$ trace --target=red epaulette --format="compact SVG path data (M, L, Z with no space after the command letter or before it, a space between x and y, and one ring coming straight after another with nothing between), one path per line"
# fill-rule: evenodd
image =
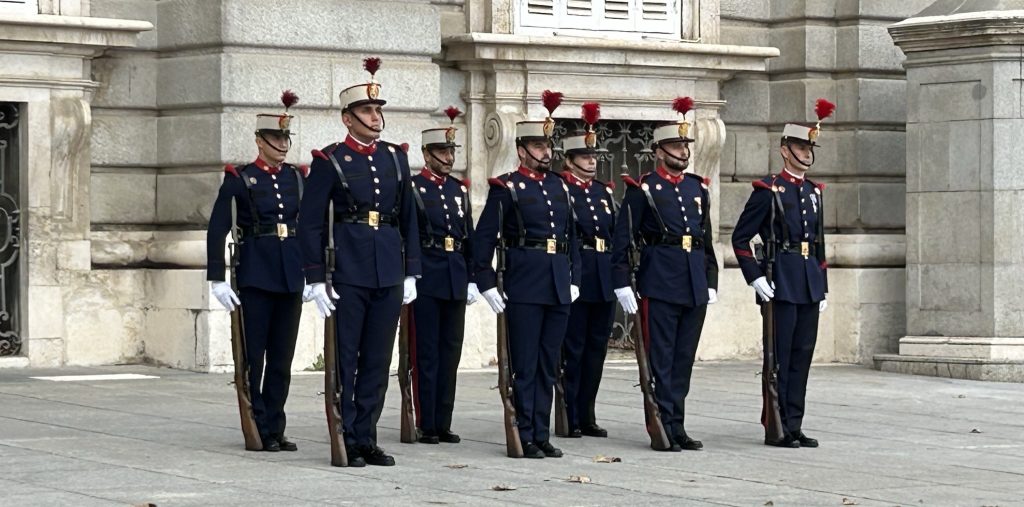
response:
M710 178L704 177L703 180L703 184L708 187L710 187L711 183L711 182Z
M760 188L762 189L771 190L772 186L768 183L762 180L757 180L753 182L752 181L752 186L756 189Z
M604 183L607 188L614 191L616 187L615 183L613 181L609 181Z
M239 177L239 175L234 165L230 164L226 164L224 167L224 172L227 173L231 174L237 177Z
M469 178L464 178L466 179L459 180L464 187L468 190L471 187Z
M328 160L328 158L324 153L319 150L312 150L311 153L314 158L319 158L324 160Z
M308 177L310 169L308 165L300 165L298 168L303 177L304 178Z
M409 144L407 143L402 143L400 146L400 147L404 153L408 153L409 149Z
M640 188L640 183L627 174L621 175L622 179L626 184L628 186L637 187L635 188Z
M494 186L504 188L506 187L506 183L502 179L495 177L488 179L488 183Z

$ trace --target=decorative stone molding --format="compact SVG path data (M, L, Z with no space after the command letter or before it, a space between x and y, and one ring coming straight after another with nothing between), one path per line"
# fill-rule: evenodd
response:
M89 161L88 141L91 133L91 110L86 102L76 97L53 98L51 106L51 210L54 221L71 221L74 217L75 192L82 190L78 184L82 171L88 169Z
M1007 11L989 11L962 13L945 16L931 16L908 19L890 26L888 30L895 43L906 53L975 47L1005 45L1019 45L1024 43L1024 10L1009 10Z

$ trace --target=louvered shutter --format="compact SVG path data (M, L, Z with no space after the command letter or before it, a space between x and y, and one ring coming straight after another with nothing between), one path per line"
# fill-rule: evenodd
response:
M39 14L37 0L0 0L0 13L11 14Z

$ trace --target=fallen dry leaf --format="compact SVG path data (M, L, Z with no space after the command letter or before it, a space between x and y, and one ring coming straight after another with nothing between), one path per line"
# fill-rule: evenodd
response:
M517 489L517 487L509 485L504 484L500 484L492 487L492 490L497 491L513 491Z
M858 503L848 498L843 497L842 501L842 505L847 506L858 505Z
M766 507L773 507L774 505L773 501L768 500L764 505Z
M587 476L579 476L573 475L568 478L566 482L583 483L581 484L592 483L591 479Z
M459 469L466 468L470 465L464 464L450 464L445 466L448 468L453 469Z
M970 433L974 434L978 434L982 433L981 431L975 428L971 430Z
M602 455L598 455L593 458L593 462L600 463L618 463L622 461L620 457L611 457Z

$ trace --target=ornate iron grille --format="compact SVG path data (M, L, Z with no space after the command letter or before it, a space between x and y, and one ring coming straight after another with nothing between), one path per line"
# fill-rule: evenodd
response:
M635 178L654 169L656 164L655 155L650 146L656 124L651 122L620 120L603 120L598 122L595 129L598 136L598 166L597 179L614 182L616 186L615 199L621 202L625 192L625 186L621 180L621 174L627 174ZM622 312L620 307L616 304L616 314L609 346L614 348L633 349L633 344L630 334L633 324L633 318ZM555 148L553 158L559 162L565 158L561 148L561 139L585 128L584 124L581 120L569 119L557 119L555 129L552 136Z
M20 267L19 262L22 230L19 191L21 181L19 153L19 105L14 103L0 103L0 287L0 356L14 356L22 353L22 342L20 324Z

